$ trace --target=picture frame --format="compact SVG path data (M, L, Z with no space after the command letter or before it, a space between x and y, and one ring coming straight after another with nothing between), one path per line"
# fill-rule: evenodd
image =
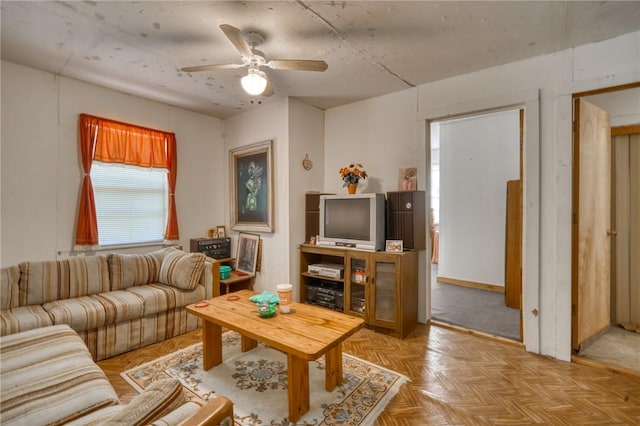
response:
M417 167L407 167L405 168L400 168L398 175L398 191L413 191L417 189L417 177L418 171Z
M386 240L386 244L385 249L386 252L403 252L403 240Z
M213 228L209 229L208 228L207 234L207 238L217 238L217 230Z
M273 159L273 140L253 144L230 150L229 162L231 189L231 229L237 231L262 232L274 232L273 216L274 206Z
M224 225L220 225L216 227L217 238L225 238L226 236L226 229Z
M244 233L239 233L236 255L235 270L244 273L254 275L256 271L258 254L259 248L260 236L256 234Z

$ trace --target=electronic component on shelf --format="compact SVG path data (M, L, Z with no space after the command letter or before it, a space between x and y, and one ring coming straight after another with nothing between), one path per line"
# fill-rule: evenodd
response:
M231 258L231 240L230 236L225 238L196 238L190 240L190 251L204 253L206 256L217 259Z
M344 267L342 264L326 263L319 263L315 264L310 264L308 267L308 273L316 275L321 275L330 278L339 279L343 278Z
M344 293L342 288L339 284L331 282L321 282L317 284L307 284L305 287L305 302L308 303L325 307L339 311L344 311Z

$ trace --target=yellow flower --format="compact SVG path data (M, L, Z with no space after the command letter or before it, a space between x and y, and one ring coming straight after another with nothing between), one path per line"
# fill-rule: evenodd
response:
M360 179L366 179L368 176L367 172L364 169L364 165L360 163L350 163L347 167L343 167L339 169L339 173L344 182L343 186L347 186L349 184L358 184Z

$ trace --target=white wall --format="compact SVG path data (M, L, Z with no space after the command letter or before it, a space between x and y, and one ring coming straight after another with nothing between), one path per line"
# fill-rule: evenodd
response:
M181 244L188 249L190 238L204 236L208 228L224 222L224 206L218 199L222 180L224 163L221 120L63 77L8 62L2 60L2 127L1 131L2 215L2 267L26 260L51 260L68 256L74 244L78 197L81 183L81 170L77 130L78 114L85 113L176 133L178 152L178 174L176 196Z
M290 282L289 261L292 255L290 246L289 213L289 168L288 101L284 100L273 104L263 105L256 109L226 119L224 123L224 136L226 163L225 168L225 188L219 192L219 196L224 198L227 227L231 223L230 216L229 154L229 150L239 147L269 140L273 140L274 181L274 233L259 233L263 244L262 267L256 278L254 288L257 292L267 290L276 292L276 284ZM238 233L232 230L232 256L235 253Z
M519 179L519 111L515 109L442 122L440 126L440 191L439 254L438 275L446 278L504 287L506 200L506 181Z
M416 89L409 89L391 94L327 110L325 114L325 165L324 190L333 193L347 193L338 174L340 168L347 166L352 162L363 163L369 176L358 188L358 193L384 193L398 190L398 169L406 167L419 167L418 190L425 190L425 160L423 142L418 140L418 124L415 119Z
M290 260L289 264L290 272L290 279L294 286L293 299L299 301L299 285L300 281L299 266L299 244L305 240L305 193L309 191L319 191L323 190L324 172L324 111L290 98L289 103L289 174L289 196ZM310 170L305 170L302 163L306 154L313 164Z

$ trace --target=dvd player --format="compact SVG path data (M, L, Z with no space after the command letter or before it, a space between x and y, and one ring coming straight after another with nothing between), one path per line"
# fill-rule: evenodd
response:
M319 275L331 278L338 279L343 278L344 265L340 264L328 263L320 263L316 264L310 264L308 267L308 273L315 275Z

